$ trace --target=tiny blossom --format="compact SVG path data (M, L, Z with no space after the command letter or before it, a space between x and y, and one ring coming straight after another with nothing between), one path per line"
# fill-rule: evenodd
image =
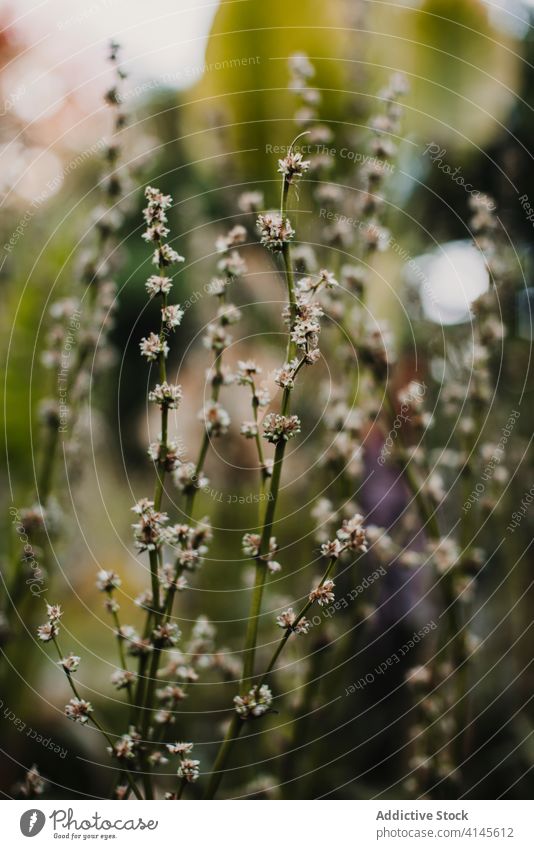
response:
M199 411L198 418L204 422L207 433L214 437L223 435L227 433L230 423L230 418L227 412L218 402L208 401L203 410Z
M154 507L154 502L147 498L143 498L136 503L132 508L132 512L136 513L138 515L151 512Z
M292 608L290 607L284 611L277 617L276 621L279 626L284 629L289 629L298 634L306 634L311 627L311 623L304 617L301 617L297 624L295 624L297 617Z
M268 442L275 444L282 441L286 441L297 435L301 429L301 423L297 415L285 416L273 413L269 413L263 421L264 437Z
M175 685L168 685L165 687L156 691L156 695L159 701L168 703L172 706L186 699L187 695L181 686Z
M269 711L272 703L272 694L270 688L264 684L258 689L255 687L249 691L247 695L234 697L234 703L236 712L242 719L246 719L250 717L258 717Z
M156 385L154 389L150 391L148 396L149 400L156 403L160 408L175 409L177 408L182 398L182 388L178 385L172 385L166 382Z
M238 199L238 205L240 210L245 213L256 212L264 206L264 197L262 192L256 191L245 192L240 195Z
M163 725L167 725L174 724L175 719L171 711L166 709L162 709L157 711L154 716L154 721L158 724Z
M411 685L417 686L418 685L426 686L430 684L432 679L432 673L430 668L420 665L408 670L405 677L407 682Z
M154 644L160 647L172 646L176 644L180 636L180 631L177 625L170 623L163 623L153 630L152 635Z
M341 529L337 533L337 537L344 545L352 550L364 553L367 551L367 545L365 529L363 527L363 516L356 514L351 519L343 521Z
M59 633L59 629L56 623L47 623L37 627L37 632L38 636L41 641L46 642L53 640Z
M171 440L165 446L160 442L155 442L150 444L147 453L152 460L157 463L167 471L172 472L178 467L182 453L182 447L177 441Z
M221 324L225 325L237 323L241 318L241 312L234 304L222 304L217 311L217 317Z
M132 525L134 532L134 536L139 552L156 550L167 539L164 532L164 526L168 520L168 515L150 508L140 513L140 521Z
M191 462L180 464L177 469L173 472L173 482L180 491L185 493L190 492L196 489L202 489L209 485L209 480L201 471L197 476L195 464Z
M41 776L35 763L26 774L24 782L17 786L18 793L26 798L31 798L42 795L45 789L46 783Z
M181 665L176 670L176 676L183 681L189 683L198 681L199 677L198 673L190 666L185 666Z
M86 724L89 720L89 715L93 712L93 708L90 702L76 697L70 700L65 707L65 715L70 719L81 724Z
M137 657L149 654L153 648L152 644L148 638L142 638L136 635L132 635L128 640L128 652L132 657Z
M247 438L255 438L258 434L258 427L256 422L252 421L246 421L241 424L240 429L240 433Z
M335 585L332 580L328 579L321 585L319 585L312 590L309 595L309 601L312 602L317 601L321 607L334 601L335 597L333 590Z
M294 386L294 381L295 371L299 364L298 358L294 358L289 363L285 363L282 367L276 370L274 374L274 382L283 389L292 389Z
M321 545L321 552L323 556L330 557L338 557L342 550L342 545L338 538L333 540L328 541Z
M257 227L259 231L261 244L271 251L276 252L282 251L286 245L292 241L295 235L295 231L292 227L288 218L282 219L278 212L269 212L264 214L259 215L257 221Z
M246 263L238 252L234 250L220 259L217 265L218 272L225 274L231 278L236 278L244 275L247 271L247 267Z
M218 362L219 369L211 367L205 370L206 383L217 384L227 386L232 385L235 381L235 376L229 367L224 365L220 366Z
M169 244L165 243L158 246L154 252L152 261L154 265L161 267L166 267L178 263L184 262L185 258L177 253Z
M223 295L228 287L230 281L226 278L214 277L208 285L208 293L214 296L219 296Z
M328 288L337 287L339 284L335 277L333 273L325 269L321 269L319 273L320 277L319 283L324 285Z
M289 67L293 74L306 78L314 76L315 70L305 53L300 52L296 52L289 57L288 62Z
M97 575L96 585L99 590L105 592L110 592L114 589L121 587L121 580L117 574L113 571L100 570Z
M221 236L217 238L215 245L217 251L224 252L245 242L247 237L247 230L241 225L237 225L231 229L226 236Z
M152 609L154 605L153 604L153 596L151 590L146 589L137 595L134 601L135 605L144 609Z
M172 754L176 754L183 755L190 754L193 748L193 743L183 742L177 742L173 744L167 744L168 751Z
M443 478L439 472L433 472L425 482L424 487L425 491L436 503L440 503L445 498L446 492Z
M302 176L306 172L309 170L310 162L303 159L302 153L290 150L284 158L278 160L278 172L284 175L286 183L292 183Z
M185 312L179 305L173 304L162 308L162 320L166 327L170 330L174 329L180 325Z
M110 679L112 684L119 690L126 688L132 683L136 680L136 676L133 672L126 670L115 670L112 674Z
M172 197L169 195L165 195L158 189L150 186L146 186L144 194L149 203L149 208L153 208L156 207L164 210L168 208L172 205Z
M199 769L200 761L187 758L184 758L181 762L177 770L177 776L184 779L189 783L195 782L199 777Z
M209 324L204 335L202 340L205 347L218 352L223 350L231 344L233 337L228 333L224 327L219 324Z
M261 374L261 368L257 366L254 360L248 360L244 361L240 360L238 362L237 380L238 384L243 385L250 384L252 381L252 377Z
M164 339L163 341L158 334L151 332L148 337L144 337L139 344L141 351L141 355L146 357L148 361L156 361L161 354L165 359L169 352L169 347Z
M135 749L138 743L137 739L129 734L125 734L115 742L112 749L107 750L119 760L127 760L135 758Z
M251 557L257 557L260 551L261 537L259 534L247 533L243 536L242 543L242 549L244 554ZM271 556L275 554L278 549L277 543L275 537L271 537L269 541L269 555Z
M281 565L278 561L270 560L271 559L267 560L267 567L269 570L271 574L275 574L281 571L282 569Z
M62 615L61 605L47 605L47 615L51 623L56 624L58 623Z
M258 389L256 393L257 400L260 407L266 407L270 404L271 400L271 396L267 385L264 385Z
M436 566L437 571L443 574L448 571L456 565L460 557L460 552L457 544L454 539L449 537L443 538L438 541L429 545L430 552Z
M61 659L58 663L68 674L77 671L81 658L71 653L66 657Z
M167 563L162 566L160 578L162 585L165 589L169 589L172 587L178 591L182 591L188 588L188 583L186 578L182 575L176 576L176 570L174 564Z
M142 235L143 239L148 242L157 242L166 237L170 233L169 228L165 226L165 224L161 222L158 222L148 228Z

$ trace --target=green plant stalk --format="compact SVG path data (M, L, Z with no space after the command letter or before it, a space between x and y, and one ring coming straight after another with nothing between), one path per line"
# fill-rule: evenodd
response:
M275 518L286 442L282 440L276 444L270 490L262 527L259 554L256 560L255 582L248 621L245 642L242 679L240 689L242 693L246 692L253 677L255 656L261 606L268 568L265 558L269 550L269 543ZM235 741L239 735L242 723L238 716L234 714L216 759L213 771L209 781L206 798L213 798L217 791L227 762ZM286 243L282 251L290 318L290 328L287 341L286 358L287 363L295 356L297 349L296 345L291 339L291 331L297 312L296 296L290 246ZM281 221L285 216L290 184L284 175L282 182L280 211ZM287 415L290 409L291 389L285 388L281 405L281 415Z
M238 738L245 723L234 710L233 714L223 742L220 747L211 773L208 782L204 798L209 800L214 798L218 790L235 741Z
M89 720L103 736L113 751L114 745L110 737L97 720L91 715L89 715ZM142 797L138 790L133 777L129 771L123 768L122 770L126 777L131 790L140 801ZM80 699L80 696L69 672L64 669L67 680L75 698ZM57 637L54 637L52 641L54 644L61 662L64 656L61 651Z
M285 439L276 444L270 490L270 498L267 503L261 535L259 555L256 561L255 584L252 597L245 642L244 661L241 686L242 692L246 692L253 675L255 654L262 600L267 573L267 565L264 559L269 550L269 544L275 517L286 444ZM290 333L296 314L296 303L294 279L289 244L286 244L282 252L290 313ZM288 182L284 177L283 181L280 213L282 221L285 216L289 186ZM290 410L291 389L285 388L281 405L281 415L286 416ZM296 355L296 346L289 333L285 360L288 362Z
M196 485L203 470L210 444L210 436L205 429L195 468L194 488L188 494L185 505L185 517L191 519L198 490ZM219 399L221 386L223 382L222 365L222 350L214 359L214 366L215 372L212 381L210 400L216 404ZM225 303L226 298L224 291L220 298L221 303Z
M296 618L291 628L287 628L271 658L271 659L265 671L256 686L258 689L262 686L266 679L273 670L283 650L295 628L304 617L314 603L314 600L308 600ZM318 586L321 587L331 575L338 560L338 556L332 556Z
M216 794L223 777L225 767L228 761L234 743L246 722L234 712L224 740L219 750L208 784L205 796L206 799L212 799ZM258 690L273 669L279 657L293 632L292 629L287 629L272 656L267 668L256 686ZM319 587L329 578L338 559L337 557L332 557L320 582ZM297 625L306 614L314 602L308 600L295 620L293 627Z

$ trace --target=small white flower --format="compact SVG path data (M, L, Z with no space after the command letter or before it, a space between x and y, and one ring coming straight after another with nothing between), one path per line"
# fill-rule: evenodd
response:
M230 418L227 412L218 402L208 401L203 410L198 413L198 418L204 422L207 433L215 437L226 434L230 425Z
M86 724L89 720L89 716L94 710L90 702L76 697L70 700L65 707L65 715L70 719L81 724Z
M161 354L165 359L168 355L169 351L169 347L166 341L161 339L161 337L157 334L152 332L148 337L144 337L139 344L141 351L141 355L146 357L148 361L156 361Z
M166 382L162 384L157 384L154 389L150 391L148 397L150 401L154 402L161 407L159 408L176 409L182 398L182 388L178 385L173 385Z
M301 432L301 423L297 415L285 416L273 413L269 413L265 418L263 422L264 438L271 443L275 444L281 441L287 441Z
M185 312L178 305L174 304L162 308L162 320L163 322L169 330L173 330L180 325Z
M334 601L335 597L333 590L335 585L332 580L328 579L321 585L319 585L312 590L309 595L309 601L312 602L317 601L321 607Z
M68 674L77 671L81 658L78 656L70 654L66 657L61 659L58 663Z
M173 264L185 262L185 258L177 253L167 242L157 247L153 255L153 264L161 268L169 266Z
M244 720L250 717L258 717L268 712L272 704L272 694L270 688L265 684L260 687L258 692L257 687L252 688L245 696L234 696L234 703L237 714Z
M117 574L113 571L100 570L97 575L96 587L101 591L110 592L114 589L121 587L121 580Z
M285 246L293 240L295 233L288 218L282 219L279 212L268 212L258 216L257 223L257 227L259 231L261 244L265 246L269 250L273 252L279 252L283 250Z
M167 744L167 750L172 754L176 754L183 755L190 754L193 748L193 743L183 742L177 742L173 744Z
M189 783L195 782L199 777L199 769L200 761L187 758L184 758L179 765L177 772L178 777L185 779Z

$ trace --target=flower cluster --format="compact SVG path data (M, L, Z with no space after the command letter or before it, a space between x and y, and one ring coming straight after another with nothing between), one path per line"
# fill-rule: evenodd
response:
M84 725L88 723L90 718L90 714L95 710L90 702L80 698L74 697L69 701L65 707L65 715L73 721Z
M242 544L243 553L247 556L255 559L260 557L261 541L261 535L254 533L247 533L243 537ZM277 542L275 537L270 537L268 549L268 552L261 556L263 560L267 563L267 567L272 574L280 571L281 567L279 563L273 559L278 550Z
M60 605L47 605L47 612L48 622L38 627L37 632L39 639L43 642L48 642L53 640L59 635L59 622L62 615L62 611Z
M162 409L177 409L178 406L182 398L182 390L180 385L172 385L165 381L161 384L157 384L149 393L148 398Z
M139 516L139 521L132 525L135 541L139 552L150 551L154 551L163 545L169 538L167 526L169 519L167 514L154 509L154 502L147 499L142 499L131 510Z
M289 630L297 634L307 634L312 624L303 615L297 620L297 616L291 607L289 607L278 616L276 620L278 626L285 630Z
M264 438L269 442L275 444L282 441L287 441L300 433L301 427L300 418L296 415L285 416L273 413L269 413L263 421Z
M256 718L261 716L268 712L271 708L272 702L272 694L270 688L264 684L258 688L254 687L246 694L242 696L238 695L234 697L234 704L236 712L241 719Z
M289 184L294 182L306 172L309 170L310 162L303 159L303 155L299 152L295 152L291 149L284 158L278 161L278 171L284 175L285 181Z
M309 595L309 602L312 603L316 601L321 606L327 605L334 601L335 597L333 590L335 585L331 579L327 579L322 583L313 588Z
M269 211L258 216L257 223L261 244L274 253L283 251L290 242L294 239L295 232L286 216L282 218L279 212L273 211Z

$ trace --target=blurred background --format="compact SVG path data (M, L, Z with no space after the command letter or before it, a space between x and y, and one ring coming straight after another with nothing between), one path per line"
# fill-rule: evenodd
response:
M172 243L186 258L175 283L176 299L190 305L172 351L171 367L187 399L172 422L192 457L200 441L197 413L208 390L205 375L211 357L198 340L215 307L204 290L216 265L215 239L238 221L254 227L239 211L236 198L244 191L263 191L268 208L279 202L276 146L287 145L299 131L287 65L290 54L304 51L315 67L321 120L333 133L325 183L356 186L372 119L380 110L377 95L395 71L408 79L397 165L389 181L385 222L401 248L376 255L368 298L373 316L392 322L401 376L414 373L414 356L430 381L446 341L470 336L469 302L488 286L470 246L468 195L451 172L495 198L511 268L501 306L507 334L494 369L495 394L484 422L484 441L496 442L511 410L523 411L506 450L506 476L492 480L480 545L488 546L506 526L532 484L530 399L533 382L531 362L532 226L526 203L534 197L531 145L534 45L531 3L475 0L334 1L294 4L245 0L197 5L188 0L158 2L156 14L139 2L1 0L0 259L4 438L1 563L6 610L10 571L21 550L8 508L25 509L35 502L36 476L46 452L38 404L54 391L55 376L40 361L50 327L49 303L70 296L94 237L106 146L115 127L103 95L115 83L106 58L110 37L121 43L121 106L127 125L121 129L123 216L110 260L119 290L106 366L94 383L75 449L60 458L55 491L62 524L46 579L51 599L64 605L64 637L84 659L79 681L110 727L119 733L120 698L109 684L114 632L94 583L98 568L120 571L126 621L138 621L140 611L131 603L147 583L147 564L133 552L130 506L147 492L153 473L145 449L158 427L146 405L149 371L139 359L138 342L155 324L144 286L150 263L141 235L142 187L148 183L172 194ZM286 798L399 796L408 793L410 698L404 686L404 663L357 695L336 699L369 668L387 656L436 613L409 569L397 564L367 596L361 622L339 613L341 624L311 635L312 651L300 664L298 647L276 684L293 715L314 711L254 739L255 758L240 744L225 794ZM465 765L467 794L475 798L528 798L533 789L532 639L532 512L527 511L518 530L492 559L479 583L474 631L483 644L475 660L471 756ZM96 733L67 722L61 710L68 690L49 652L36 642L34 624L42 620L43 600L26 593L16 615L17 639L5 630L0 716L1 790L7 797L34 762L47 778L50 798L101 796L112 780L106 754ZM217 628L217 645L240 648L249 598L250 570L240 551L241 535L255 525L256 507L245 499L255 488L253 444L238 438L238 422L248 417L245 391L225 395L235 438L218 441L205 467L215 494L203 493L197 515L210 514L216 542L177 614L184 634L206 612ZM312 506L325 492L324 473L306 474L320 448L312 439L289 457L283 490L280 560L287 565L270 587L261 626L268 657L274 610L307 592L309 579L298 565L309 562L314 547ZM254 355L256 334L262 333L264 373L280 365L280 306L285 296L277 271L263 249L253 243L245 249L248 270L233 297L245 316L228 362ZM184 739L194 736L203 765L210 764L236 685L211 684L209 675L186 702ZM348 493L377 526L391 527L407 502L407 492L384 471L372 486L360 486L363 472ZM318 245L321 224L312 190L303 182L293 210L300 244ZM304 379L298 407L307 432L321 423L324 400L312 375ZM409 257L423 266L433 294L427 302L410 275ZM381 434L370 428L363 462L369 464L380 450ZM352 244L341 236L337 249L343 262L352 261ZM455 437L439 424L430 437L440 445ZM371 555L362 575L372 573L379 561ZM346 590L355 585L350 573L340 579ZM452 255L453 274L438 261ZM320 379L336 382L321 364ZM238 508L227 496L243 497Z

